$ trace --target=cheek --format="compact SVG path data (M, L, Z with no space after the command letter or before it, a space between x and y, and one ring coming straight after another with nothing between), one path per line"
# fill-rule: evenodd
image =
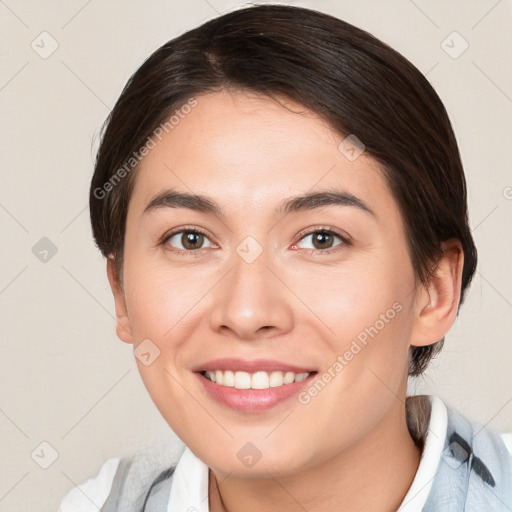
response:
M343 375L342 379L337 379L338 385L345 389L351 386L358 389L357 395L362 397L367 390L369 400L376 387L385 391L387 386L397 392L402 384L408 365L408 349L412 323L411 290L414 286L413 272L407 260L389 252L388 256L376 263L375 258L369 257L366 262L359 260L356 268L348 268L338 274L332 272L315 281L315 287L310 287L309 293L304 286L304 293L308 293L312 304L311 308L328 328L321 331L327 333L325 339L326 348L331 355L327 362L328 368L339 362L332 372Z
M176 328L182 328L194 313L194 309L204 292L204 282L200 273L195 270L177 269L156 262L150 258L139 257L135 254L133 258L127 263L127 285L126 289L127 305L134 333L137 339L144 337L152 337L156 340L172 339L172 330Z
M384 330L381 315L385 316L384 320L395 319L396 312L392 305L403 297L402 287L403 279L391 279L392 272L380 270L386 266L369 260L368 264L347 265L340 269L332 268L315 275L313 287L310 280L297 277L293 285L299 296L303 298L306 305L324 324L327 328L327 332L330 340L339 340L340 348L348 341L356 337L367 328L373 327L376 322L378 330Z

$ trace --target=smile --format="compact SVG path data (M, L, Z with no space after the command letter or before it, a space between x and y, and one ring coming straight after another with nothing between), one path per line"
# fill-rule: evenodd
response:
M311 374L316 372L295 373L290 371L287 372L277 371L268 372L264 371L260 371L253 373L249 373L244 371L218 370L213 371L207 371L201 372L203 376L212 382L222 386L240 389L265 389L277 387L303 381L308 378Z

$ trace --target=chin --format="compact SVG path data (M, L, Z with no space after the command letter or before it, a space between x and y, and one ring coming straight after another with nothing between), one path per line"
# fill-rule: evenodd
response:
M276 454L272 457L266 457L262 453L260 460L253 459L253 461L245 460L243 456L241 460L236 456L226 461L226 453L218 457L214 456L213 457L201 458L209 467L212 470L218 474L224 475L228 475L232 478L245 478L250 479L274 477L278 477L291 475L305 469L309 466L306 461L298 462L292 454L288 458L284 453Z

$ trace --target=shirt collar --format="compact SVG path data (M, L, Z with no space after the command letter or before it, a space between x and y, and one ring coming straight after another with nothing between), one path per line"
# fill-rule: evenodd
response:
M174 473L167 512L209 512L208 497L208 484L209 468L187 447L186 447L178 462Z
M444 447L446 436L448 421L446 405L438 397L432 396L428 396L431 406L430 422L424 443L424 446L419 465L413 481L402 503L397 512L420 512L423 508L426 502L432 486L440 461Z

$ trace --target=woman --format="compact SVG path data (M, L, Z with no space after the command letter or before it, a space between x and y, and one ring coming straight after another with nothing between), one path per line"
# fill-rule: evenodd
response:
M107 271L115 302L118 338L132 345L142 379L161 415L186 446L178 461L126 457L108 460L97 478L86 485L88 497L104 511L279 511L510 510L512 506L512 460L500 435L468 420L433 396L406 397L408 376L419 376L442 347L444 337L454 322L476 268L477 254L468 224L465 179L454 134L442 102L423 75L401 55L367 33L326 14L297 7L271 5L246 8L226 14L180 36L155 51L129 80L107 121L97 157L89 201L95 242L107 259ZM61 503L62 512L74 509L72 492Z

